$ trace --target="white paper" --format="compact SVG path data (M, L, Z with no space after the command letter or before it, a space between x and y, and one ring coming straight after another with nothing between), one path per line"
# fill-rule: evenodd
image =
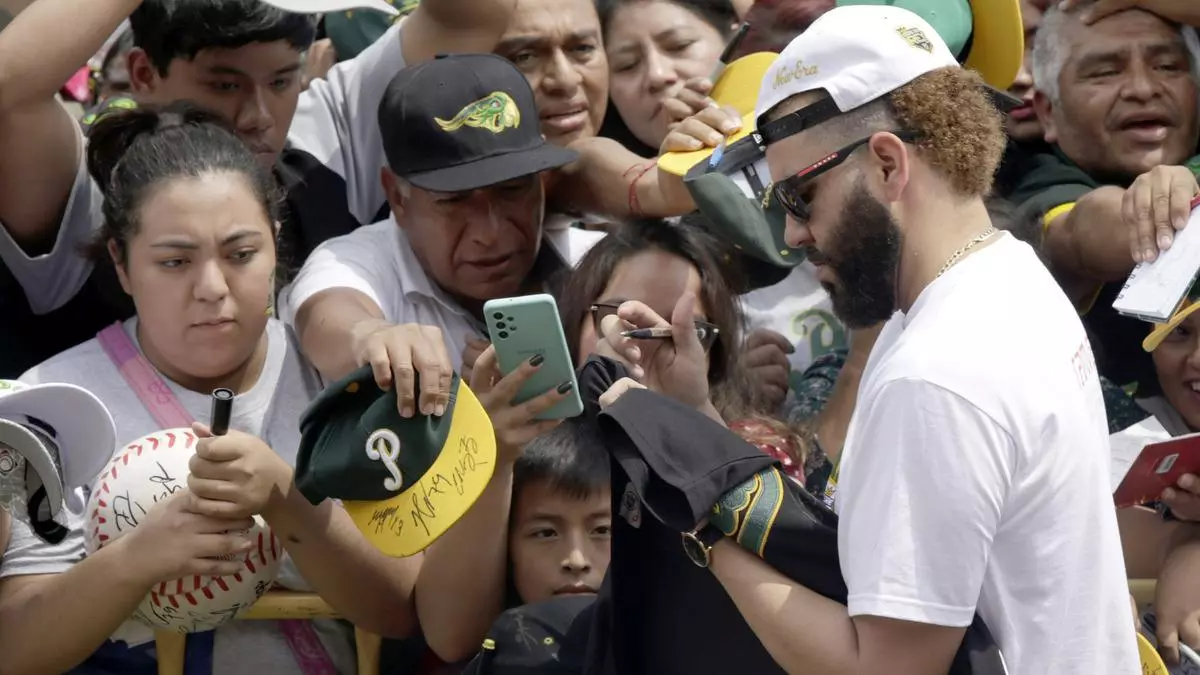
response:
M1134 317L1161 323L1169 319L1194 282L1200 267L1200 208L1192 211L1187 227L1176 233L1171 247L1151 263L1141 263L1135 268L1113 306L1118 312Z

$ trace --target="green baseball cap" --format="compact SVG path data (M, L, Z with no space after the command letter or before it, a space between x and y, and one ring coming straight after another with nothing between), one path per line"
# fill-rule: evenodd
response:
M419 0L384 0L399 13L393 14L367 9L357 9L327 13L324 17L324 28L326 36L332 41L338 61L345 61L353 58L378 40L393 25L416 8Z
M419 415L406 419L399 416L396 391L379 389L368 366L325 388L300 418L301 439L295 478L298 489L314 505L328 498L338 499L368 540L386 554L395 557L411 556L429 546L467 512L488 485L496 464L496 442L490 418L478 400L456 373L452 379L448 409L442 417ZM419 380L413 390L421 391Z

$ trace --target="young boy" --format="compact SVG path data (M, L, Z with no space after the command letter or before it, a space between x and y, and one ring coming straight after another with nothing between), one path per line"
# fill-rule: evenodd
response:
M76 252L102 218L100 194L83 165L85 139L76 122L53 96L67 79L98 52L121 23L129 18L135 42L127 60L132 96L117 102L167 104L184 99L224 115L264 163L272 165L288 202L279 234L290 265L298 265L320 242L377 220L386 203L378 172L384 161L376 113L386 85L407 64L430 59L437 53L490 52L503 31L514 0L427 0L352 61L340 64L325 78L301 93L301 58L316 36L313 17L285 12L257 0L35 0L0 35L0 197L0 304L16 328L0 337L0 375L14 376L60 351L92 337L102 327L132 314L132 307L103 305L108 275L100 275Z
M593 424L574 417L529 444L515 464L509 540L510 577L520 604L536 603L557 595L597 593L610 560L611 502L608 454L600 442L598 431Z

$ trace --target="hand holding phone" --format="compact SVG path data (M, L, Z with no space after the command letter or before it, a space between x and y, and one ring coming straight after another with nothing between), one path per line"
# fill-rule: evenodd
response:
M570 384L566 397L553 407L537 415L536 419L547 420L573 417L583 413L583 403L578 391L574 365L566 341L555 300L548 293L487 301L484 307L485 319L502 374L507 375L536 357L542 357L538 368L521 387L513 399L514 403L522 403L551 390Z

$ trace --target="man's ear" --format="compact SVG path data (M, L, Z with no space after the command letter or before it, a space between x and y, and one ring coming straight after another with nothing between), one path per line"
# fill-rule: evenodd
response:
M1039 121L1043 127L1044 139L1047 143L1053 144L1057 143L1057 132L1053 117L1053 104L1047 95L1039 90L1035 90L1033 102L1033 107Z
M122 288L127 295L131 295L131 287L122 257L116 239L110 239L107 244L107 249L111 260L115 269L120 284Z
M126 63L129 75L131 91L136 94L146 95L154 92L159 84L161 77L145 51L137 46L129 50L126 56Z
M868 144L873 162L873 170L878 172L884 199L889 202L899 201L910 179L912 147L907 145L893 133L881 132L873 135Z
M398 224L401 222L401 216L406 208L409 195L405 189L401 184L401 179L394 174L389 168L385 166L381 170L381 183L391 210Z

